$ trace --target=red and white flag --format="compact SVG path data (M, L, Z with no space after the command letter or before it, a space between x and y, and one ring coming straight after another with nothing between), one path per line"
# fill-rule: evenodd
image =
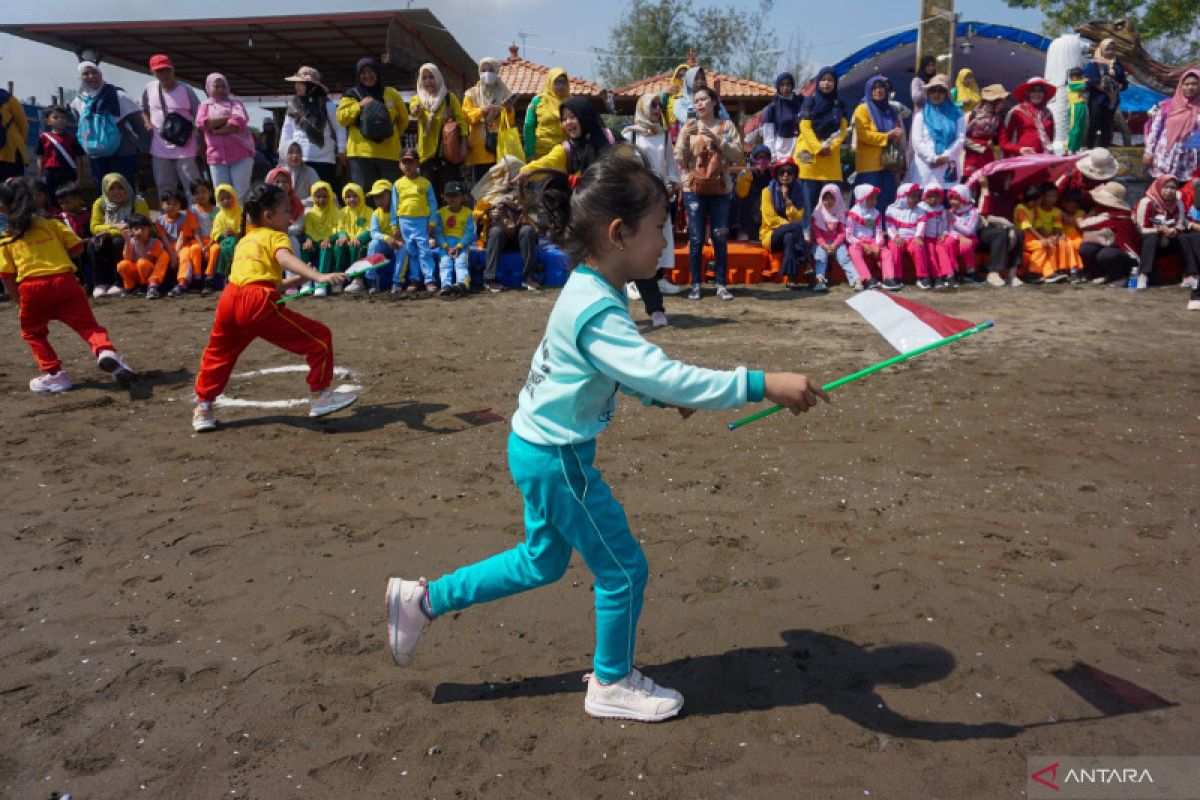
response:
M905 353L975 327L971 321L948 316L924 305L893 294L873 290L858 293L845 302L861 315L894 347L901 353Z

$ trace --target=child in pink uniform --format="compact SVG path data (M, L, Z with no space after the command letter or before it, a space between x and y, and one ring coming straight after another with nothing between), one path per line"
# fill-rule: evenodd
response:
M944 193L940 185L935 182L930 182L924 187L921 203L916 206L921 215L917 230L917 238L923 241L926 253L926 273L922 275L918 272L917 288L925 290L936 288L951 288L958 285L954 275L954 260L950 250L949 222L946 210L942 203Z
M950 254L953 262L960 271L962 281L980 283L984 282L976 274L975 253L978 243L979 212L975 205L969 189L966 185L956 184L947 193L949 236L947 243L947 250Z
M875 208L881 189L864 183L854 189L855 204L846 214L846 238L850 257L860 277L865 283L865 288L874 288L880 285L880 280L874 275L879 274L886 278L894 275L890 252L886 245L883 215Z
M883 288L889 291L901 291L904 271L904 258L906 254L912 261L918 277L928 276L928 261L924 243L918 235L918 226L924 214L918 208L921 191L919 185L912 183L904 183L899 188L896 201L886 210L885 225L889 240L888 246L893 270L889 274L885 262Z

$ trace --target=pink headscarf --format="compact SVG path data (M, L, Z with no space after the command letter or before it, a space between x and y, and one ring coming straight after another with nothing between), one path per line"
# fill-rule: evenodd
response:
M286 167L276 167L267 173L263 182L274 185L275 178L281 176L286 178L288 184L286 190L288 194L289 204L289 210L291 217L291 221L295 222L304 216L305 210L303 203L294 190L291 175Z
M1164 134L1168 149L1187 138L1195 129L1197 115L1200 111L1200 94L1190 100L1183 95L1183 82L1190 76L1200 79L1200 70L1190 69L1185 72L1178 82L1171 103L1170 111L1166 119Z
M847 210L842 192L836 183L828 183L823 186L819 195L818 202L813 213L813 224L822 230L830 232L834 231L839 223L845 224ZM835 199L835 204L832 213L826 210L821 200L828 193L832 193Z
M220 73L213 72L208 75L205 80L205 92L211 97L213 92L213 88L217 80L224 82L228 93L231 94L230 84L225 76Z

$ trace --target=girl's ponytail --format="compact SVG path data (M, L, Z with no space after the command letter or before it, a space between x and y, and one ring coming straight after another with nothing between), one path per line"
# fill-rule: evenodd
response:
M268 183L262 183L253 188L243 202L243 230L248 230L250 226L259 224L265 211L278 206L286 199L286 193L275 185Z
M0 200L7 209L7 228L0 236L0 243L19 240L30 228L36 211L34 196L34 184L32 180L24 177L12 177L0 184Z

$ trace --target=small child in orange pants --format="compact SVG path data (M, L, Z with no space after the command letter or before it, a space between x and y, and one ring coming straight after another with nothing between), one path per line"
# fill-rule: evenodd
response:
M1063 194L1062 204L1063 220L1063 237L1067 246L1066 251L1067 265L1069 272L1069 280L1073 283L1083 283L1085 279L1083 273L1083 264L1080 252L1082 237L1078 227L1078 221L1086 216L1081 207L1085 199L1083 192L1077 188L1069 188Z
M38 362L41 374L28 382L34 393L58 393L71 389L71 382L48 338L48 323L56 319L76 331L88 344L97 358L99 367L112 375L123 388L129 388L137 376L117 354L107 333L96 320L83 289L76 276L72 257L83 251L83 242L68 228L59 222L35 216L33 181L21 177L0 184L0 214L8 217L8 227L0 236L0 277L7 292L18 301L20 330Z
M118 263L117 270L122 280L126 296L143 286L147 286L146 299L156 299L162 296L161 287L170 264L170 254L161 240L156 236L153 223L144 215L135 214L130 217L128 224L129 234L126 239L122 260Z
M177 262L177 283L168 293L173 297L178 297L186 294L193 280L201 280L204 274L203 247L198 219L186 206L186 198L182 191L171 187L160 194L160 202L163 213L157 221L164 237L173 247Z
M355 403L356 395L331 391L334 363L331 332L327 326L294 312L279 303L281 288L309 281L341 285L347 280L343 272L322 274L294 255L287 232L291 219L288 194L272 184L257 186L245 201L247 232L237 246L227 284L218 304L214 324L195 383L196 404L193 416L193 428L197 433L214 430L217 424L212 406L225 387L240 354L259 337L287 351L305 355L309 366L308 382L312 395L309 416L325 416ZM285 268L292 275L286 280L282 279Z
M1054 283L1069 279L1069 245L1063 237L1063 215L1058 206L1058 189L1053 183L1046 183L1027 192L1024 213L1014 219L1024 236L1024 258L1029 274L1041 274L1044 283Z

